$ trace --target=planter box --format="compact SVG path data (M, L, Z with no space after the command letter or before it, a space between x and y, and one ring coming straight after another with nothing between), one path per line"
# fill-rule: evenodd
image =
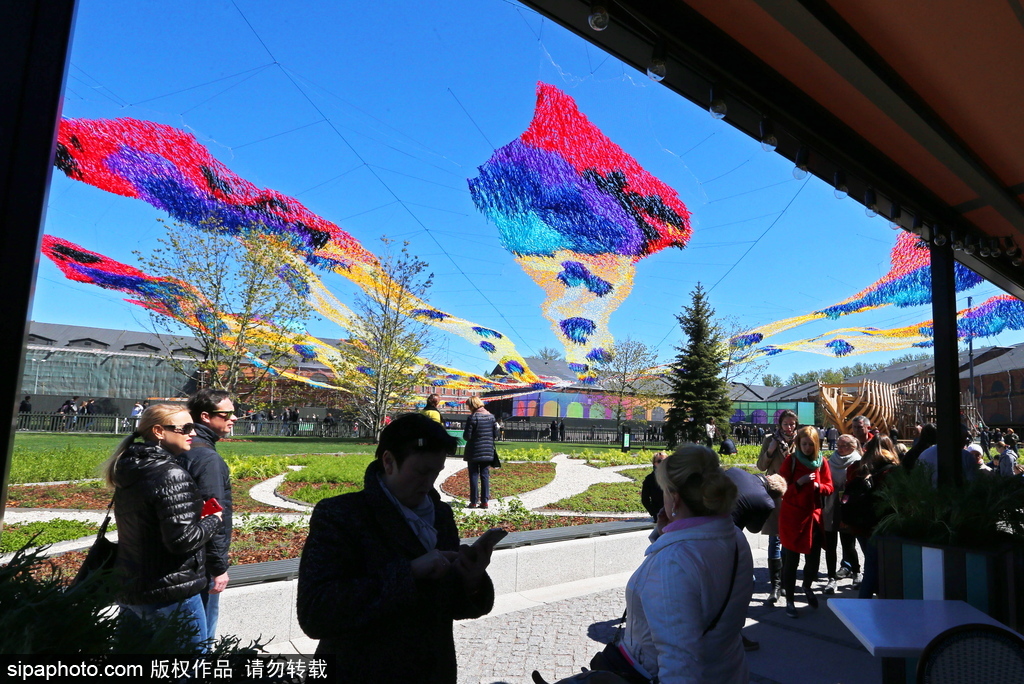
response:
M934 545L893 537L879 537L878 543L879 581L879 599L962 600L1018 632L1024 621L1024 574L1017 570L1024 561L1024 554L1020 548L1007 545L996 549L986 550ZM883 658L883 675L886 682L914 682L917 659Z
M1015 630L1024 625L1024 575L1017 571L1024 559L1021 549L1009 545L990 550L970 549L959 547L930 545L894 537L880 537L879 542L879 598L895 599L962 600Z

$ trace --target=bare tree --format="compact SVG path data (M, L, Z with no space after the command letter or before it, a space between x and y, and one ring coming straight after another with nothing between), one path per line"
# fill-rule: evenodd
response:
M558 361L564 359L564 352L555 348L547 347L543 347L537 351L536 358L548 361Z
M289 368L297 362L294 331L303 329L312 312L303 294L295 290L295 280L283 276L293 255L286 247L269 240L242 242L231 236L179 223L166 224L166 235L158 241L161 246L149 253L134 252L144 270L168 280L163 283L165 291L155 292L149 307L153 332L177 338L179 345L169 362L186 377L194 371L200 384L227 390L245 399L262 391L271 378L270 368ZM192 288L179 288L180 282ZM180 337L186 332L192 340Z
M663 401L667 388L654 370L657 363L657 352L644 343L628 337L615 343L610 350L610 359L598 365L599 377L607 395L612 397L614 414L617 428L625 418L629 409L635 407L642 408L646 414L649 410Z
M426 374L420 361L431 341L430 327L415 315L415 310L431 285L433 275L426 273L427 263L409 253L407 241L396 254L392 240L381 238L385 246L380 260L381 268L368 290L356 297L349 337L339 348L348 365L338 371L340 385L353 394L357 402L358 419L375 438L383 427L385 418L397 408L411 404L414 400L416 387L426 383Z
M717 324L722 336L723 343L725 347L723 367L723 379L728 383L743 382L752 382L756 383L757 379L762 378L769 368L770 360L765 356L753 361L743 361L742 359L749 353L749 349L733 347L728 341L744 332L750 327L741 325L738 318L734 316L722 316L717 319Z

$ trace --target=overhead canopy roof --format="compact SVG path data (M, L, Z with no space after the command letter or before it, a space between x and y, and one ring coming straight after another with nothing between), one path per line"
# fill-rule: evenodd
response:
M1024 247L1024 8L1019 0L848 0L598 0L522 0L528 5L644 72L657 52L664 55L666 76L662 83L700 106L710 107L712 96L727 106L726 122L761 140L764 122L778 140L777 152L792 160L805 160L809 171L831 184L844 178L851 197L863 203L869 189L876 191L878 213L929 237L938 232L976 239L1007 238ZM1002 249L995 257L958 251L955 258L1007 291L1024 299L1024 268ZM595 31L587 24L592 5L604 5L611 19L607 30Z

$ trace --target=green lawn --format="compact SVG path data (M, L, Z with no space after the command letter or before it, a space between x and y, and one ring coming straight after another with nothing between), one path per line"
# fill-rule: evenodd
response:
M43 482L82 479L97 477L102 464L113 451L122 438L114 435L76 434L34 434L18 433L15 438L10 479L11 483ZM249 441L240 442L226 441L218 444L218 450L227 460L295 454L328 453L372 454L376 446L351 440L320 438L254 437ZM291 458L288 464L301 462ZM270 474L276 476L282 468Z
M629 483L601 483L593 485L584 492L547 505L546 508L584 512L646 513L641 502L640 493L643 480L650 471L649 466L618 471L623 475L632 479Z

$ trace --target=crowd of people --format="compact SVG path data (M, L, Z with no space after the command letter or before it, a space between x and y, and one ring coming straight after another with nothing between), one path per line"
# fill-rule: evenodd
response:
M591 667L616 672L628 682L747 682L746 652L760 646L741 633L753 592L753 559L744 531L768 535L769 603L784 598L786 616L798 618L796 584L802 556L802 603L815 610L821 550L825 549L825 594L835 594L840 580L849 579L861 598L870 598L878 589L878 563L872 533L878 521L877 495L896 468L937 468L935 425L916 426L912 448L902 449L861 415L853 419L850 433L831 436L812 426L799 427L795 413L783 410L773 431L762 438L756 473L738 467L722 469L718 455L706 446L689 444L653 455L653 469L642 485L640 498L655 522L648 551L626 586L626 616L620 636L592 659ZM485 535L473 545L460 545L451 508L441 500L433 485L458 442L442 424L437 402L428 397L424 411L399 416L384 426L361 491L323 500L314 509L300 564L296 615L305 634L319 640L318 653L338 654L339 681L455 682L456 668L452 621L487 614L495 594L487 569L497 535ZM122 441L105 466L118 526L121 628L138 633L156 629L160 617L177 613L191 628L189 646L202 652L216 635L219 597L228 585L233 506L229 470L217 451L217 441L230 433L236 420L234 403L226 391L202 390L182 405L157 404L139 412L136 429ZM470 397L463 429L470 480L470 507L488 508L490 468L496 465L497 422L477 397ZM992 461L965 430L964 478L1021 474L1006 434L988 435Z

